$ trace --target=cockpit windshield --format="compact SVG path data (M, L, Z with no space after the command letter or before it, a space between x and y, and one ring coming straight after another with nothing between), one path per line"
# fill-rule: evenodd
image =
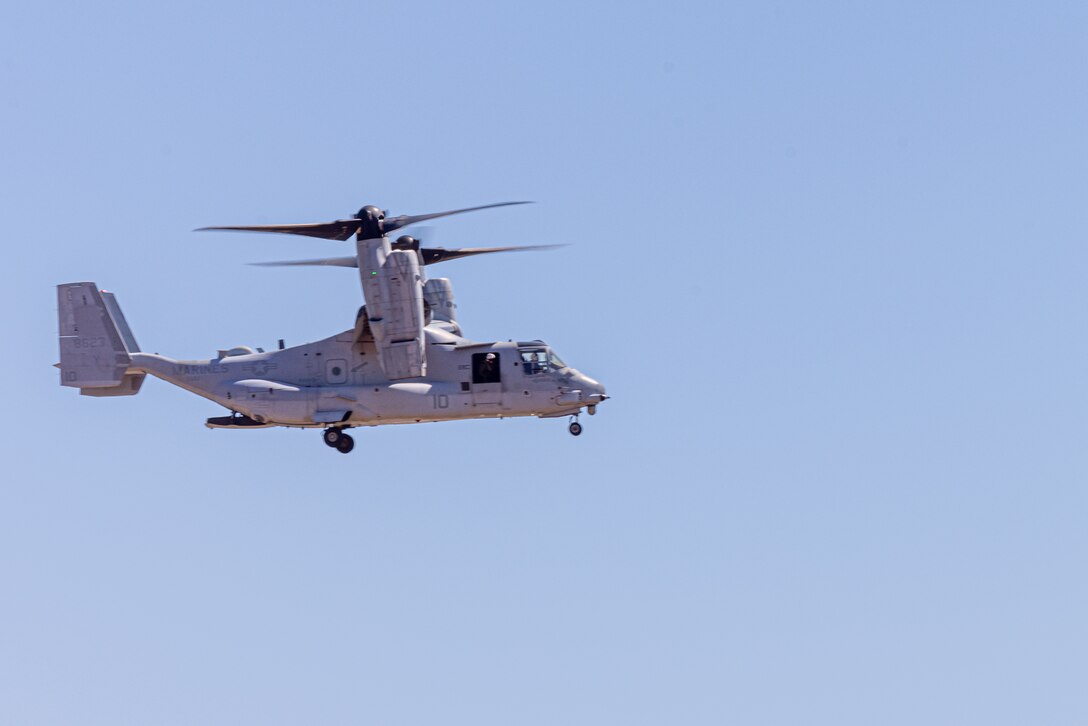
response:
M568 366L549 348L545 347L536 347L532 348L519 348L523 370L526 375L534 375L551 371L556 371Z

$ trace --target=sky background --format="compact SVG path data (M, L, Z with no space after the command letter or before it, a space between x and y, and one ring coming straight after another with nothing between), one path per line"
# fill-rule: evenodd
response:
M1088 163L1088 9L1080 2L422 3L8 3L0 4L0 199L5 401L0 433L0 722L20 725L221 724L1082 724L1088 721L1088 456L1086 450ZM452 279L466 335L477 340L543 338L613 395L575 440L562 420L519 419L360 429L350 457L325 448L317 431L208 431L203 420L224 410L155 379L136 397L92 400L58 385L55 284L89 279L116 293L142 349L182 358L206 358L222 347L313 341L350 327L361 298L356 275L341 269L259 269L245 262L348 254L342 242L193 232L200 225L326 221L371 203L408 215L520 198L538 203L438 221L433 239L444 246L572 243L561 251L459 260L433 270Z

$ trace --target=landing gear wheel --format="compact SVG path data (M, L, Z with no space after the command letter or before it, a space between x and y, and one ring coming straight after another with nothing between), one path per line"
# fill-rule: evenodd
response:
M327 446L336 448L345 435L340 428L327 428L323 434L323 439Z
M569 426L568 429L571 435L575 436L579 436L582 432L583 428L581 424L576 421L572 421Z
M349 434L341 434L336 447L338 451L344 454L350 453L354 447L354 440Z

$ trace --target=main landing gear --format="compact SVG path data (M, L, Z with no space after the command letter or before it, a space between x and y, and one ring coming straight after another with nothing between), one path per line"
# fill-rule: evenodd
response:
M323 438L325 444L345 454L350 453L354 447L354 439L341 427L324 429Z
M581 424L578 422L577 417L574 417L568 427L570 434L574 436L579 436L582 432L583 428Z

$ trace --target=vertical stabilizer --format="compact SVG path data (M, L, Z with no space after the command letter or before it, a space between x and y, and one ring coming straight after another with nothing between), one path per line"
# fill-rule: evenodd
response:
M99 396L132 395L139 391L144 374L125 375L131 361L131 354L139 349L113 294L100 291L95 283L84 282L58 285L58 302L61 385L80 388L83 394Z
M103 290L100 293L110 316L121 337L126 349L129 354L141 351L117 302L114 294Z

